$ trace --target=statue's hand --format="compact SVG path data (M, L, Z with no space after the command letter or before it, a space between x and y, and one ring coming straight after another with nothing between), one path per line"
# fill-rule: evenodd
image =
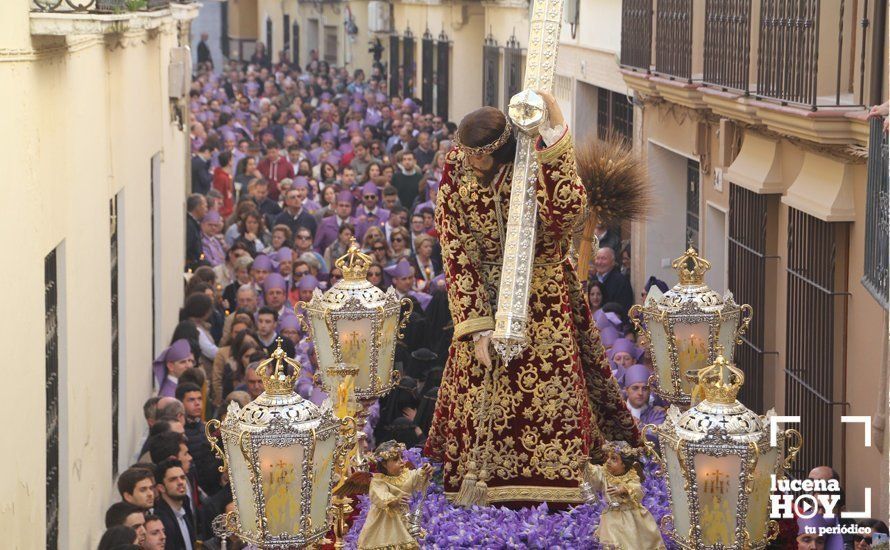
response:
M475 356L477 360L487 367L491 367L492 363L490 355L490 351L491 334L486 334L480 336L475 342Z
M537 92L543 99L546 105L549 126L553 128L554 127L565 124L565 120L556 98L550 93L538 90Z

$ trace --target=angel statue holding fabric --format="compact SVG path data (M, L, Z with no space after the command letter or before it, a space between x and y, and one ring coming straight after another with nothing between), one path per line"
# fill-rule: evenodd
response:
M539 92L548 113L533 147L537 162L537 230L534 242L522 243L535 249L529 294L527 347L506 363L491 348L501 275L517 139L510 119L497 108L484 107L466 115L459 125L454 146L447 155L436 206L436 224L440 239L454 332L425 455L442 462L446 495L460 505L496 503L517 506L543 502L558 506L583 502L578 486L587 462L603 462L599 451L606 440L623 440L639 447L643 442L612 375L573 263L572 236L588 209L587 191L578 176L573 140L558 104L551 94Z

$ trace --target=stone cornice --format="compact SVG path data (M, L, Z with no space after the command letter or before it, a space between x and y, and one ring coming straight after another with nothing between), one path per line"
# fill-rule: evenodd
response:
M130 12L118 14L104 14L73 12L30 12L30 30L32 35L37 36L105 35L114 34L121 34L134 31L158 29L173 20L172 9L165 8L161 10L140 12ZM186 10L191 9L196 17L199 5L188 4ZM177 7L177 14L184 13Z
M690 83L670 80L647 73L621 68L622 75L629 88L633 89L642 97L652 101L663 101L685 107L714 117L730 119L749 127L760 127L775 135L813 143L822 147L861 145L868 145L868 126L864 119L864 109L857 106L818 109L819 110L778 104L768 100L758 99L740 92L724 91L698 83Z

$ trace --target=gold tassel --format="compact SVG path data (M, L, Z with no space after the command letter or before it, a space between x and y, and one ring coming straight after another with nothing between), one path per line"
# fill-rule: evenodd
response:
M464 476L460 487L453 504L463 507L473 506L475 497L477 483L478 478L476 474L476 462L471 460L468 464L467 472Z
M488 478L487 470L480 470L479 479L475 484L475 488L473 492L473 498L472 505L482 506L486 506L489 504L488 499L488 492L487 494L488 487L485 480Z

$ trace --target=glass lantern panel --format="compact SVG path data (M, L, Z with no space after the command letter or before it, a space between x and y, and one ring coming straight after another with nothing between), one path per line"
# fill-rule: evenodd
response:
M720 332L718 338L718 344L723 347L724 351L723 355L726 360L733 362L735 347L735 335L738 324L738 315L734 315L723 319L720 325Z
M748 495L747 525L746 529L750 536L750 542L755 545L766 537L769 518L771 474L775 472L776 462L778 458L778 446L768 449L759 459L754 471L753 491Z
M394 359L395 347L398 336L399 311L397 309L393 314L383 320L380 339L381 344L378 356L378 374L381 380L381 384L385 386L389 383L391 378Z
M370 385L370 355L373 321L369 318L363 319L337 319L337 328L340 346L342 362L351 367L358 367L359 371L355 386L357 390L367 390Z
M709 327L707 323L688 324L684 323L675 323L674 328L674 335L679 369L681 377L681 389L687 395L691 395L694 384L687 380L686 373L690 371L696 371L707 366L709 362Z
M698 452L694 457L694 462L698 493L699 519L702 535L702 543L709 546L719 544L730 546L734 544L737 513L740 466L742 461L738 455L730 455L723 457L716 457Z
M312 520L312 529L318 529L324 526L326 531L328 518L327 513L330 502L331 479L334 466L333 459L337 437L337 431L332 431L326 440L318 440L316 443L312 469L313 479L311 490L311 509L310 516Z
M668 339L665 330L665 324L651 319L648 326L650 332L651 346L654 355L653 360L654 366L659 379L658 384L662 391L666 393L673 393L673 388L671 362L668 346Z
M226 437L225 444L234 496L237 502L237 509L241 524L246 531L259 532L259 528L257 524L257 513L251 476L250 469L238 445L237 437Z
M326 323L322 315L311 315L310 320L317 357L319 370L323 373L329 368L335 365L336 363L331 342L331 337Z
M666 462L672 503L671 510L672 511L675 530L680 537L685 539L688 535L690 527L690 522L689 499L685 490L685 477L676 452L670 441L662 439L661 444Z
M268 533L273 536L299 532L302 513L302 498L301 494L304 450L301 445L296 444L284 447L266 445L261 446L258 453L263 493L265 497L265 511Z

